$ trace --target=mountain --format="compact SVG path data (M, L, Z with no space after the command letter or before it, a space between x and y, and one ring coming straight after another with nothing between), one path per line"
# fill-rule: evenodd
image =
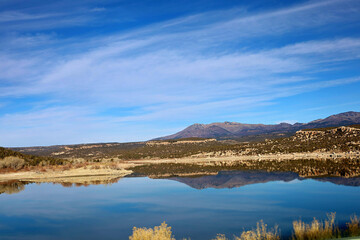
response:
M352 112L347 112L334 115L332 115L324 119L320 119L310 122L306 124L306 128L320 128L324 127L341 126L346 126L354 124L359 124L360 122L360 112L354 112L350 111Z
M243 138L249 136L261 135L269 137L280 136L295 132L302 129L307 129L340 126L346 126L356 124L360 124L360 112L352 112L352 111L329 116L329 117L312 121L308 123L297 123L293 124L283 123L270 125L262 124L246 124L234 122L219 122L207 124L194 124L175 134L154 139L155 140L164 140L186 138L192 137L224 139L234 139Z

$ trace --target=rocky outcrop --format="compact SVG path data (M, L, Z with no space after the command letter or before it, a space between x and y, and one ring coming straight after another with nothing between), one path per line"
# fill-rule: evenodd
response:
M343 126L335 128L326 130L303 130L297 131L293 139L300 139L305 141L308 140L312 140L325 137L330 137L334 138L341 137L345 138L346 137L360 137L360 129L351 127L350 127Z

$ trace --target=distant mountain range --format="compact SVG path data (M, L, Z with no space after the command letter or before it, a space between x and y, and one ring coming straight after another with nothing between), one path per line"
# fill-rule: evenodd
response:
M248 124L233 122L221 122L206 124L194 124L175 134L154 139L155 140L164 140L186 138L196 137L201 138L231 139L237 139L252 136L264 135L273 136L280 136L287 135L302 129L307 129L340 126L346 126L356 124L360 124L360 112L355 112L351 111L348 112L332 115L326 118L312 121L308 123L294 123L296 124L283 123L271 125L261 124Z

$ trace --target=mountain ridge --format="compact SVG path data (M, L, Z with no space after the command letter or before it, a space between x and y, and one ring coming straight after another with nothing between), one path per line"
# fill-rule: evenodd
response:
M346 126L354 124L360 124L360 112L350 111L332 115L322 119L318 119L305 123L299 123L291 124L287 123L271 124L252 124L233 122L225 121L227 122L217 122L206 124L195 123L176 133L166 136L153 139L154 140L165 140L185 138L193 137L204 138L229 139L235 139L250 136L268 134L278 134L280 135L289 133L293 133L299 130L306 129L340 126Z

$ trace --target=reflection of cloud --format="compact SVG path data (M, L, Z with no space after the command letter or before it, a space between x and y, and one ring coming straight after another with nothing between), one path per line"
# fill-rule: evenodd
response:
M98 8L94 8L89 11L93 12L101 12L106 11L106 8L100 7L96 7Z

